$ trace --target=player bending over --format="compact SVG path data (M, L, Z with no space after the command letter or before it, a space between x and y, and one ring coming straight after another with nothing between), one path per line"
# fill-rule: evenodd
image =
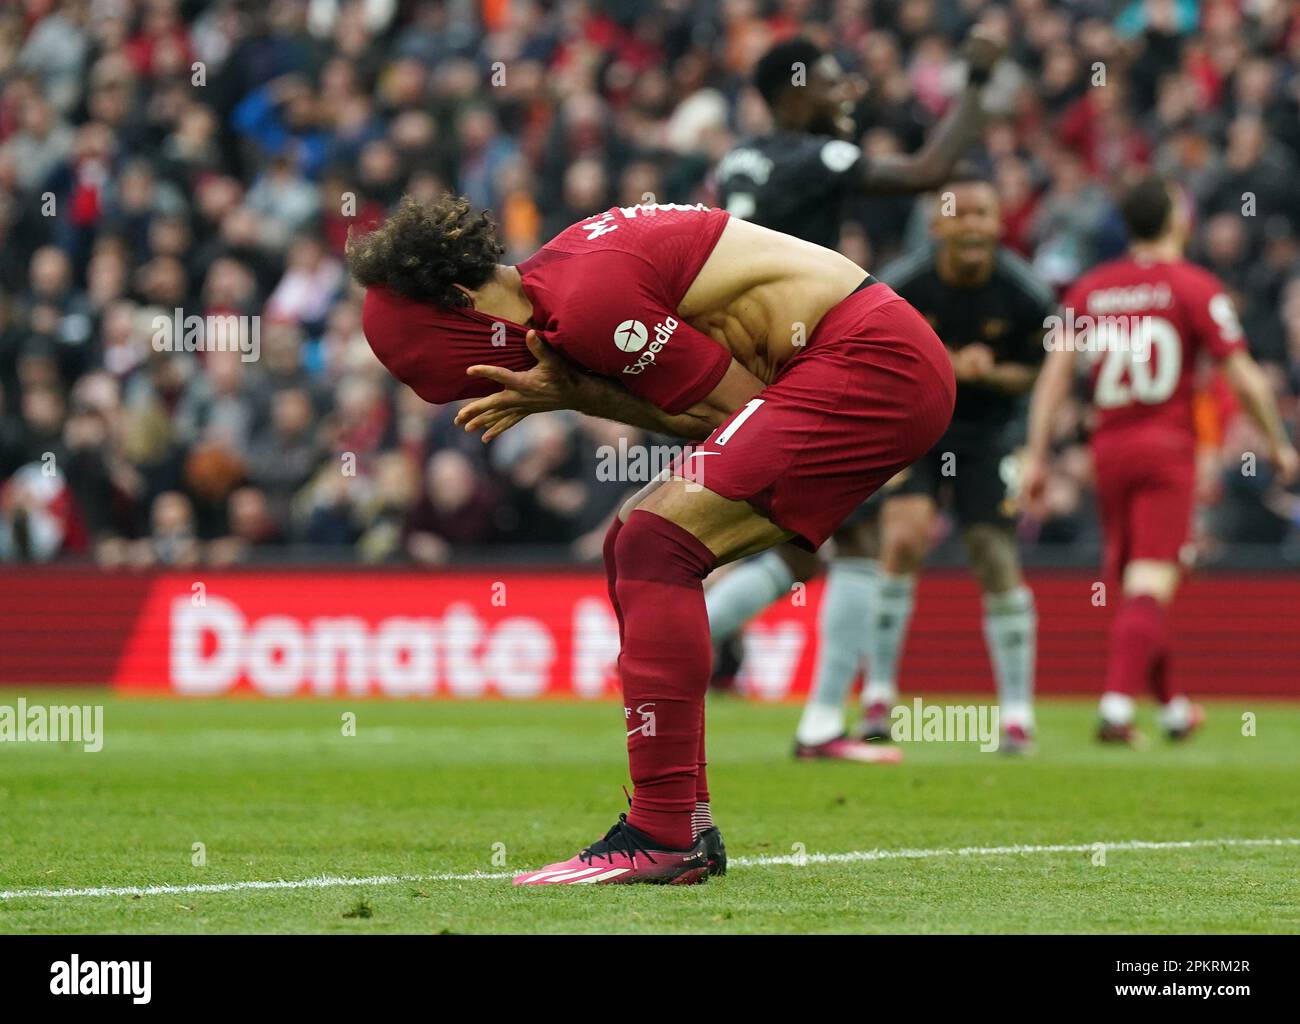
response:
M1284 485L1295 479L1300 461L1282 422L1266 377L1247 352L1242 329L1224 286L1214 275L1182 258L1188 220L1180 195L1163 180L1150 176L1132 187L1121 200L1121 212L1132 242L1126 256L1099 266L1076 282L1063 300L1064 314L1093 333L1086 346L1082 334L1049 353L1032 397L1024 490L1032 511L1043 512L1051 417L1069 393L1078 346L1093 349L1084 353L1097 419L1091 443L1102 529L1106 577L1122 584L1123 599L1112 622L1099 735L1102 741L1135 743L1134 695L1148 686L1161 703L1160 724L1171 739L1186 739L1202 721L1201 710L1188 701L1171 679L1169 609L1180 578L1180 552L1187 538L1193 510L1195 475L1194 381L1198 358L1205 353L1217 362L1247 412L1270 440L1270 456Z
M502 251L486 215L473 216L465 199L446 197L425 206L409 199L382 226L349 246L350 271L367 290L362 321L368 341L388 370L431 403L478 397L459 410L458 423L490 440L532 412L565 408L683 437L707 439L675 467L671 478L654 482L626 503L605 538L605 563L621 644L618 662L633 791L630 810L600 839L569 860L517 877L515 884L694 883L726 867L721 837L712 823L705 769L704 704L712 654L702 584L713 567L793 539L814 551L857 504L934 445L951 420L956 387L946 350L927 323L910 305L840 254L700 206L662 205L615 208L571 226L516 268L495 262Z

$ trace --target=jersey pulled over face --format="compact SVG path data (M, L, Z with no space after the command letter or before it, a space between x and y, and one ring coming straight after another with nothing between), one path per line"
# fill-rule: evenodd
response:
M526 327L489 316L471 308L446 309L412 299L384 287L368 288L362 310L362 331L378 359L393 376L407 385L428 403L440 404L487 395L500 389L496 382L466 375L467 368L475 364L494 365L519 372L531 368L536 362L526 346Z
M1061 330L1051 344L1072 345L1089 371L1093 402L1099 413L1095 437L1102 440L1118 431L1168 435L1191 446L1195 439L1193 402L1197 364L1203 354L1218 362L1244 347L1245 339L1235 309L1221 282L1213 274L1188 262L1145 262L1126 257L1101 265L1074 284L1063 301Z

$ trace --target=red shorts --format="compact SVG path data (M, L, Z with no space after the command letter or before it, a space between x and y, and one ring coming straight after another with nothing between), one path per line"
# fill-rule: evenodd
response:
M826 313L803 349L780 372L772 384L734 414L692 453L685 476L724 498L746 501L777 525L794 533L797 544L817 549L863 500L934 446L949 426L955 402L955 382L948 353L927 322L914 308L883 283L874 283L850 295Z
M1137 558L1178 563L1188 538L1193 511L1195 483L1195 458L1192 438L1174 437L1165 432L1148 435L1131 432L1094 435L1092 446L1101 524L1104 536L1104 568L1110 579L1119 580L1127 564Z

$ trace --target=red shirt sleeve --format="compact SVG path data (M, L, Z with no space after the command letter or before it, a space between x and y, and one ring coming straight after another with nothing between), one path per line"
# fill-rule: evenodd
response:
M1224 285L1213 274L1205 273L1192 277L1187 304L1188 312L1197 340L1215 361L1222 361L1235 352L1246 349L1246 339L1234 305Z
M552 265L557 269L548 284L553 296L552 311L542 332L550 344L587 370L619 381L631 392L670 414L680 413L709 394L721 380L731 362L730 351L677 316L674 303L668 302L660 276L643 258L622 251L612 250L576 255Z

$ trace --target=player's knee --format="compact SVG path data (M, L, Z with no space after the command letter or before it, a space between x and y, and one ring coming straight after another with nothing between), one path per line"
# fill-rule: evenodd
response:
M835 534L836 551L839 556L855 558L878 558L881 550L880 535L878 524L872 521L867 521L844 527Z
M703 543L682 527L652 512L637 510L632 513L618 531L613 546L618 578L669 582L702 581L716 563L716 558Z
M890 574L911 574L918 571L928 551L934 512L933 502L928 497L913 495L896 496L885 504L881 522L881 562Z
M1180 571L1176 563L1152 560L1136 560L1129 563L1124 572L1123 589L1125 597L1149 596L1166 605L1172 601L1179 581Z
M993 525L976 525L963 532L963 540L971 570L986 593L1003 593L1020 585L1021 581L1020 563L1014 540L1009 530Z
M919 569L924 557L928 543L928 539L923 532L911 526L890 531L884 541L881 559L887 571L894 575L911 574Z

